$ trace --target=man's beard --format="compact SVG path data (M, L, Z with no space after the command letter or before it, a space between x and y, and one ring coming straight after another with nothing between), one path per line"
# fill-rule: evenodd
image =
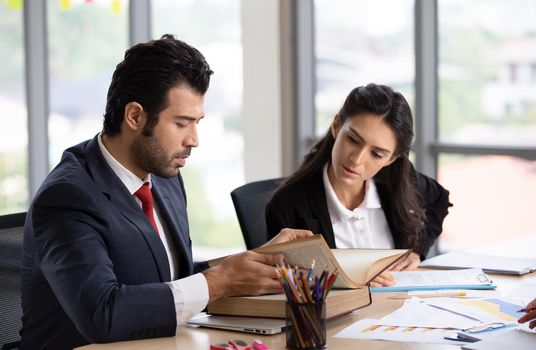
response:
M167 156L166 152L154 136L147 136L139 135L134 141L131 147L132 154L137 165L144 170L152 174L165 178L170 178L178 175L179 167L175 167L170 164L177 158L189 156L192 147L186 147L183 151L174 153L171 157Z

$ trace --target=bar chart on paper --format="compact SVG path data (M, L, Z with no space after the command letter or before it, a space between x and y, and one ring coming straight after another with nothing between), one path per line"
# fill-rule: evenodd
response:
M435 328L414 327L400 326L385 326L376 324L378 320L370 319L362 319L339 332L335 337L344 338L378 340L386 340L402 342L438 343L441 344L463 344L463 342L457 342L443 339L445 336L452 332L452 330Z

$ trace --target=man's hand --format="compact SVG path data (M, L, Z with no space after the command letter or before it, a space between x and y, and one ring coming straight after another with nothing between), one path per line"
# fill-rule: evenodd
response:
M285 228L281 230L279 234L274 237L268 242L264 245L268 245L290 241L298 239L312 236L313 234L311 231L307 230L302 230Z
M243 253L232 255L227 257L218 265L203 272L207 281L209 292L209 303L223 296L256 295L281 292L282 290L275 267L276 263L283 264L284 254L260 254L252 251L248 251ZM301 238L312 236L312 232L307 230L298 230L285 228L276 236L265 245L285 242L295 240Z
M284 258L283 254L261 254L250 251L229 256L223 260L220 264L203 272L207 281L209 292L209 303L223 296L256 295L281 292L282 290L278 280L278 275L274 266L277 263L282 263Z
M536 326L536 298L535 298L525 307L526 313L525 315L520 318L519 318L518 322L521 323L528 322L526 321L532 320L529 324L529 328L534 329Z
M412 252L406 257L391 268L390 271L399 271L406 270L411 271L417 269L420 263L420 257L418 253ZM395 285L396 281L393 275L387 271L384 271L372 281L370 283L370 287L375 287L390 286Z

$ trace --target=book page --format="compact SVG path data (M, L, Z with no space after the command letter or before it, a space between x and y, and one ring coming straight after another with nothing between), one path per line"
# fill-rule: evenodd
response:
M265 246L253 250L259 253L283 253L285 256L285 262L292 267L297 266L303 269L310 269L313 258L315 261L315 266L313 271L313 275L320 275L325 270L332 272L338 270L338 275L334 285L335 288L356 288L362 286L355 282L345 273L345 269L340 265L327 244L321 235L313 235L315 236L288 242Z
M404 249L333 249L332 251L339 263L350 278L355 282L361 284L366 284L379 273L396 261L399 258L406 254L408 250Z

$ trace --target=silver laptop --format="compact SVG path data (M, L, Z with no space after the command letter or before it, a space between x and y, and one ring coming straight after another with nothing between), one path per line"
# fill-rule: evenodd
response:
M198 326L222 329L237 331L259 334L276 334L282 332L285 327L285 319L279 319L268 318L246 317L224 316L208 315L201 315L193 318L186 322L189 325L194 325Z

